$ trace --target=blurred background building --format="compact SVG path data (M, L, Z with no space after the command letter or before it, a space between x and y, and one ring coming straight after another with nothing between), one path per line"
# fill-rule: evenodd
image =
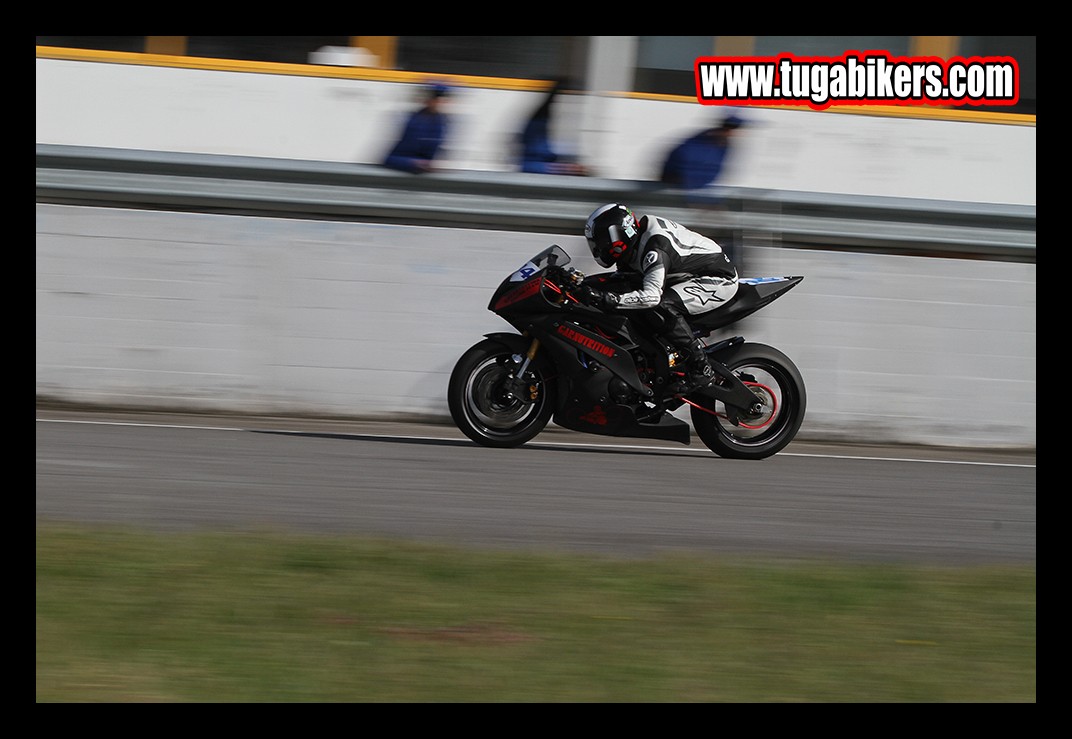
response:
M999 108L1004 112L1034 114L1036 101L1036 36L910 36L896 36L37 36L37 45L97 50L293 64L330 63L410 72L530 80L565 78L577 81L587 90L695 97L694 62L700 56L776 55L788 51L800 56L838 56L848 50L884 50L895 56L933 56L946 59L956 56L1012 56L1017 60L1021 75L1021 96L1017 106Z

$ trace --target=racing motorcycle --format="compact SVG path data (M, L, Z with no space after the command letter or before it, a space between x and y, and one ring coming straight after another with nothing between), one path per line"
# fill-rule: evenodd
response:
M705 346L716 377L710 384L680 394L686 359L654 331L640 329L625 311L605 312L583 303L583 288L606 276L588 276L568 266L571 258L559 245L551 245L510 275L496 289L487 307L518 331L492 333L466 351L454 366L448 385L448 403L453 422L470 439L483 446L501 448L521 446L539 434L550 421L570 430L608 436L659 439L691 444L690 424L672 414L686 404L695 433L710 450L725 458L761 460L783 450L795 437L805 415L806 391L799 369L779 349L735 336ZM719 309L689 319L696 336L702 339L766 306L802 281L803 276L740 278L737 293Z

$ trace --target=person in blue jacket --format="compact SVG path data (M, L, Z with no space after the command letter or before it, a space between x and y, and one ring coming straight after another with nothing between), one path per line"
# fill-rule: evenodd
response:
M660 179L663 184L687 190L698 190L713 184L720 176L731 148L731 143L734 133L744 125L744 120L735 114L729 114L721 122L719 126L703 130L687 138L672 149L663 163Z
M576 161L555 151L551 141L551 122L553 106L565 85L564 80L556 80L537 109L533 113L522 130L519 137L520 151L520 167L523 172L545 174L587 175L587 169Z
M401 136L383 162L384 166L398 170L413 173L424 173L433 169L435 160L448 133L448 118L443 109L443 102L448 95L449 88L441 84L434 84L428 90L424 105L410 116L405 125Z

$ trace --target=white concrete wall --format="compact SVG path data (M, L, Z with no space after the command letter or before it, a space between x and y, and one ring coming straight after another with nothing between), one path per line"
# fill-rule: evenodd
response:
M490 292L504 274L551 241L559 243L594 270L578 235L524 234L103 209L37 205L36 393L67 400L204 409L366 415L445 415L445 382L456 357L485 332L508 327L485 309ZM747 255L750 274L805 274L804 284L745 324L747 337L777 345L797 360L809 385L810 409L801 434L815 438L1000 446L1035 446L1035 265L755 248ZM413 84L37 59L36 143L365 163L378 162L415 98ZM746 115L756 123L742 139L724 185L1035 206L1035 127L886 117L800 110L752 109ZM716 119L722 111L692 103L593 95L569 99L559 112L561 146L575 149L600 176L633 180L654 179L661 154L674 140ZM443 165L460 169L509 170L509 140L538 99L536 93L464 87L451 104L456 123Z
M598 271L579 235L525 234L182 213L169 213L37 204L36 385L37 395L72 401L196 409L368 416L446 416L446 382L456 358L485 332L510 329L486 308L491 293L502 277L550 242L564 246L583 271ZM748 274L804 274L800 287L744 323L746 337L778 346L797 361L808 385L809 411L800 435L805 438L1033 448L1036 442L1036 265L767 248L752 248L747 255Z
M36 143L368 163L379 162L419 92L414 84L42 59L36 59ZM751 109L745 115L756 123L743 137L723 184L778 190L926 198L969 202L1036 205L1035 127L860 115L837 110ZM723 109L688 102L636 99L595 94L566 98L556 114L561 147L579 154L602 177L636 180L655 179L663 152L676 140L719 119ZM450 106L456 125L442 164L447 167L488 170L511 169L509 142L540 98L537 93L469 87L460 89Z

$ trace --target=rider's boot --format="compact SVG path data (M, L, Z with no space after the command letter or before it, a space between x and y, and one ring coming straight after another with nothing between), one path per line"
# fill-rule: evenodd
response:
M689 355L686 367L686 377L671 389L676 394L683 395L705 386L714 380L716 375L709 361L703 343L697 339L688 350Z

